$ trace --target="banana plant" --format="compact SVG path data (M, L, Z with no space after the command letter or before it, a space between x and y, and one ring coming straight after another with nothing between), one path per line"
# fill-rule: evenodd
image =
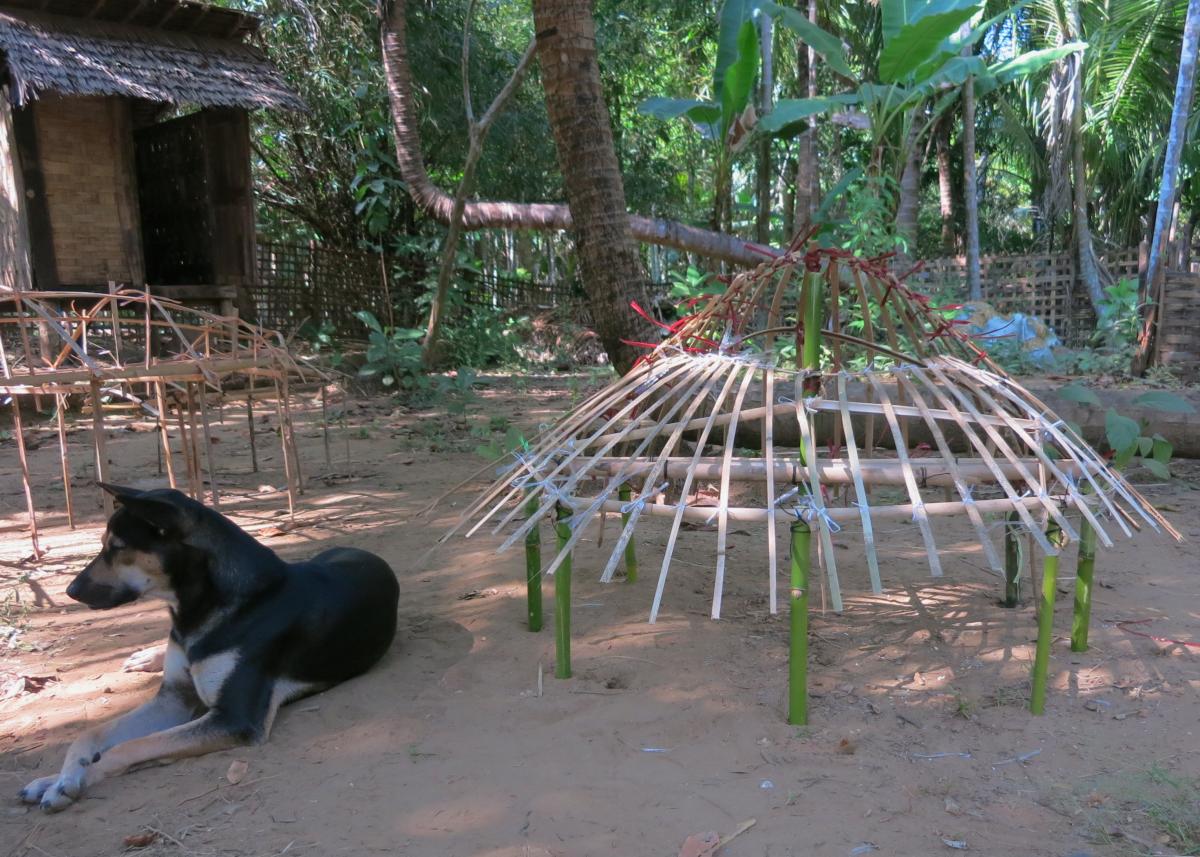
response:
M745 146L755 123L752 95L759 67L760 53L758 33L753 17L757 3L752 0L726 0L719 17L717 52L709 98L680 98L658 97L647 99L638 106L638 112L663 120L688 119L702 136L713 144L715 200L711 226L715 229L727 228L731 212L732 157Z
M802 130L808 118L853 107L872 139L873 158L869 169L876 175L889 171L897 180L909 147L920 146L940 116L956 101L967 78L974 78L976 95L981 95L1030 75L1066 55L1087 48L1085 43L1075 42L1048 49L1032 51L989 64L965 49L973 48L997 22L1013 14L1015 7L981 23L984 0L880 0L882 23L882 48L875 63L877 80L864 80L856 73L840 39L817 26L793 8L762 0L755 5L819 54L832 69L854 87L834 95L778 101L772 111L758 121L759 130L784 136Z

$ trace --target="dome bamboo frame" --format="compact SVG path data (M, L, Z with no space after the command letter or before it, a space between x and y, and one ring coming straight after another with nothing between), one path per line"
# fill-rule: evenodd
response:
M532 439L495 483L467 508L451 531L507 533L501 551L536 533L539 521L557 511L561 536L554 559L538 569L543 577L569 567L572 551L592 517L620 513L623 523L600 580L611 581L623 559L629 564L637 525L644 515L668 517L671 525L650 608L650 622L658 617L677 542L684 522L717 522L711 617L720 618L730 522L766 523L769 609L778 610L778 529L787 524L792 532L791 613L807 605L807 534L815 529L832 608L842 611L841 586L831 536L845 525L860 525L872 591L884 589L873 525L884 519L911 519L918 527L932 576L944 573L933 524L944 517L967 517L988 564L1014 585L1013 561L996 550L985 515L1005 518L1006 543L1018 527L1029 532L1045 556L1043 594L1066 544L1077 541L1085 552L1146 527L1181 538L1171 524L1064 421L992 361L952 318L956 307L936 307L889 271L887 258L864 259L827 247L795 248L733 278L724 292L696 300L697 311L667 328L667 335L636 367ZM736 505L730 487L739 481L765 487L765 501L757 505ZM695 483L711 479L720 483L716 507L696 504ZM872 498L872 487L903 486L907 503ZM913 458L913 436L928 437L929 456ZM1042 693L1049 638L1038 642ZM847 495L844 505L833 504L830 491ZM930 491L944 491L955 496L932 500ZM784 437L794 420L795 437Z

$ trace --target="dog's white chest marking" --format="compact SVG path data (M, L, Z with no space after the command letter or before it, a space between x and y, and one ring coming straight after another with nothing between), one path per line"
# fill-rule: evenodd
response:
M237 652L230 650L213 655L191 664L189 668L196 692L202 702L210 708L214 706L220 694L221 689L238 664L239 657Z

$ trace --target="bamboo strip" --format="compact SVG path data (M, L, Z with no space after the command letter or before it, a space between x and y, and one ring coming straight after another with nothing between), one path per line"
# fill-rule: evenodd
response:
M833 548L828 515L818 478L819 464L815 436L815 429L810 423L806 406L808 400L803 397L801 375L796 375L795 380L796 416L802 440L802 448L807 450L805 461L810 464L809 499L813 516L817 519L820 550L819 557L823 558L833 610L839 614L843 611L840 587L836 564L836 556Z
M594 403L582 410L559 431L551 431L542 443L527 453L524 461L519 461L520 469L495 482L490 490L475 504L464 512L459 522L443 537L443 541L467 523L472 515L495 501L491 509L466 532L465 537L469 538L505 505L511 501L522 489L514 487L517 475L535 475L534 466L543 464L548 453L571 441L575 432L589 425L595 418L628 398L628 391L636 392L639 385L635 383L642 375L633 375L627 384L620 382L613 387L609 396L595 396L590 401ZM649 397L653 390L646 390L633 400L627 402L605 425L617 424L620 418L634 410L642 401ZM688 368L681 364L671 368L665 376L669 381ZM539 503L538 518L547 514L550 504ZM495 497L507 489L507 494L496 502ZM536 490L531 496L538 497Z
M703 372L683 394L676 397L664 424L670 421L670 415L690 401L689 407L693 412L706 401L714 383L722 371L721 364L713 362L707 372ZM613 548L601 576L602 582L610 582L626 545L633 536L638 517L640 504L631 511ZM612 492L629 479L629 474L621 468L609 481L600 493L582 513L581 518L585 519L595 513L599 506L597 500L611 498ZM668 439L660 453L660 459L664 460L679 442L682 432L674 432ZM660 470L655 466L645 480L644 490L657 484ZM657 433L647 437L634 451L634 457L638 456L658 437ZM563 549L544 573L551 575L568 554ZM571 548L583 533L581 525L574 532L566 547ZM569 483L573 489L575 481ZM562 494L566 489L558 489Z
M913 520L918 525L926 550L932 577L941 577L943 572L927 514L924 509L924 502L912 470L904 437L893 410L889 395L883 385L872 376L871 381L876 393L885 412L885 418L896 442L896 451L904 476L908 492L914 508Z
M1024 466L1000 433L991 424L981 424L984 431L1006 458L1015 463L1026 484L1031 490L1037 485L1037 496L1042 499L1045 510L1058 524L1069 540L1078 541L1078 533L1048 494L1049 485L1038 482L1031 472ZM981 413L968 396L954 384L950 380L938 365L932 363L929 368L944 386L949 387L951 393L970 414L977 424Z
M691 387L680 398L681 402L692 396L684 416L683 423L707 401L723 370L720 364L714 362L707 373L702 374ZM643 494L657 486L663 477L670 454L674 450L683 434L682 430L676 428L665 442L656 459L650 464L643 482ZM611 581L623 546L631 540L639 518L641 507L640 503L635 506L624 520L623 527L601 577L602 583ZM629 466L638 459L641 450L649 444L644 440L618 468L617 478L626 481L630 478ZM658 435L650 435L651 440Z
M65 411L67 404L65 395L58 393L56 397L56 415L57 433L60 455L61 472L64 490L65 505L70 529L74 530L76 526L72 490L66 427Z
M905 485L901 467L896 459L860 459L853 465L848 457L844 459L826 459L817 464L818 477L823 484L846 485L853 483L854 467L858 469L867 487L874 485ZM643 475L653 466L655 459L640 458L618 459L610 456L574 463L572 467L574 471L605 475L613 472L628 462L627 473L632 476ZM939 459L909 459L921 487L953 487L952 471ZM771 470L775 481L791 484L803 483L810 479L808 468L799 458L775 456ZM730 464L731 477L736 481L762 482L768 479L768 469L764 459L739 458ZM994 471L981 459L956 459L958 473L970 484L990 484L995 482ZM710 456L701 458L695 465L697 478L712 479L721 477L722 460ZM692 461L690 457L668 457L662 478L681 479ZM1064 460L1061 465L1066 472L1074 476L1083 472L1079 462ZM996 462L1002 473L1011 478L1016 478L1016 466L1006 462Z
M992 412L1003 415L1014 436L1023 441L1037 459L1043 469L1040 473L1041 485L1047 485L1046 471L1052 474L1065 489L1080 510L1087 523L1093 528L1105 547L1112 547L1114 543L1086 503L1079 501L1079 492L1072 482L1046 454L1039 439L1033 435L1027 434L1023 428L1016 425L1015 421L1004 407L988 393L984 385L980 384L972 374L959 371L954 374L975 392Z
M864 545L872 591L876 594L882 593L881 576L875 546L875 541L868 496L864 483L861 464L858 455L856 439L850 415L845 406L847 400L844 376L839 375L837 381L838 403L842 406L841 415L846 441L846 449L849 465L848 469L852 476L857 504L862 524Z
M978 511L975 507L971 489L962 475L955 457L935 419L931 415L926 417L926 421L952 481L967 507L967 514L978 535L983 552L991 568L1000 573L1003 569L1003 565L990 536L987 527ZM912 399L915 405L924 412L928 412L928 406L916 386L908 377L898 376L899 380L908 387Z
M1159 525L1178 541L1182 541L1182 535L1131 485L1121 475L1110 468L1088 444L1080 439L1075 447L1095 465L1097 471L1109 479L1111 485L1153 528ZM1038 409L1044 414L1053 414L1051 410L1033 394L1009 379L1002 379L997 388L1008 396L1012 395L1005 385L1015 387L1027 399L1029 404ZM1047 426L1056 437L1069 437L1073 432L1064 431L1054 424ZM1124 516L1124 512L1118 504L1115 508ZM1093 487L1101 494L1100 488L1093 483ZM1085 473L1093 468L1085 468Z
M755 376L755 371L751 370L745 373L742 383L735 397L731 415L733 419L725 436L725 449L718 503L718 524L717 553L711 618L719 620L725 573L728 530L728 508L730 484L729 466L733 457L738 416L751 382Z
M952 400L920 370L914 370L913 374L947 410L956 415L960 430L992 470L995 481L1002 487L1014 509L1018 512L1024 525L1045 553L1052 554L1056 550L1047 540L1041 529L1032 518L1012 484L1003 471L996 463L986 444L980 439L967 420L957 409ZM1040 499L1034 498L1041 505Z
M580 456L605 429L619 421L659 390L652 386L629 401L615 414L601 425L586 442L574 446L554 467L548 474L540 475L542 484L537 485L531 493L535 498L540 496L538 516L546 515L558 501L557 497L549 497L542 486L569 468L570 463ZM672 367L671 373L664 378L664 385L703 370L693 361L682 361ZM627 422L625 428L614 436L596 455L604 455L626 439L626 435L633 431L633 422ZM570 496L575 486L582 477L578 474L571 474L557 491L560 496ZM523 536L529 522L525 523L502 544L500 551L505 550ZM492 512L485 516L466 534L469 538L502 505L508 501L507 496ZM492 530L496 534L514 518L519 506L505 516ZM668 397L657 399L647 410L648 414L664 403ZM658 424L653 430L651 438L666 427ZM545 461L547 467L554 459L543 459L536 464ZM509 496L522 489L514 487Z
M883 414L883 407L876 403L859 402L849 401L847 408L852 413L878 416ZM893 411L898 416L910 418L920 418L924 416L918 407L912 406L893 405ZM825 399L816 399L811 406L815 410L840 413L840 408L837 402ZM741 419L750 420L762 417L768 412L768 407L749 408L741 414ZM930 413L937 419L947 422L957 422L952 411L945 409L930 409ZM769 410L773 415L777 412L790 414L794 406L777 402ZM983 414L982 423L1003 426L1008 424L1001 418ZM688 423L684 428L688 431L701 428L705 421L701 418ZM650 429L636 428L626 439L636 439ZM613 435L601 435L588 444L607 442ZM728 425L730 419L730 415L723 415L715 425L720 426ZM1039 423L1029 419L1029 427L1036 427ZM906 367L904 372L911 372L914 367Z
M688 508L687 498L694 476L689 469L680 490L679 501L674 508L675 514L668 538L652 604L649 619L650 623L656 622L671 562L683 519ZM738 374L737 368L732 368L726 372L728 376L711 411L708 422L697 439L694 458L701 456L717 415Z
M875 522L911 519L914 509L911 503L872 507L872 517ZM923 504L929 517L950 517L965 514L965 504L960 501L936 501ZM731 522L764 523L772 511L757 507L731 507L729 513ZM1006 497L976 501L981 513L1006 512L1014 509L1014 503ZM683 506L682 520L691 523L706 523L712 518L712 507ZM832 520L842 524L856 522L859 516L859 510L847 507L826 507L826 513ZM674 517L681 507L676 503L653 504L648 502L642 512L659 517ZM615 500L606 500L597 507L595 514L603 512L619 512L622 504ZM1040 501L1034 497L1022 497L1015 503L1018 507L1027 509L1040 507ZM795 520L795 515L789 510L777 509L772 512L776 520L789 523ZM580 502L586 502L594 498L579 497Z

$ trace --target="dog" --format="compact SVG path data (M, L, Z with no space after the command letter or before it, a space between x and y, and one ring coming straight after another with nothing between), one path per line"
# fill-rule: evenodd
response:
M166 600L171 618L160 689L152 700L120 718L80 735L71 745L59 774L33 780L20 791L20 798L49 812L62 811L102 780L147 763L162 762L267 740L279 706L328 688L369 670L390 647L396 632L399 584L387 562L364 550L334 547L306 562L287 563L225 517L173 489L140 490L101 483L117 504L107 525L101 551L71 582L66 594L93 609L108 609L148 596Z

